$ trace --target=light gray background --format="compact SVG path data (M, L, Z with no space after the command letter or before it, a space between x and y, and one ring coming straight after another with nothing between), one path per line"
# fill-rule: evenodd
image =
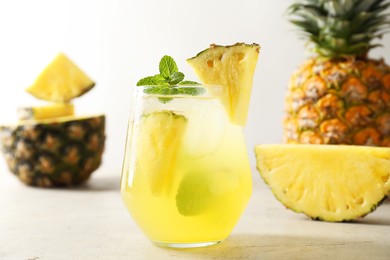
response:
M107 114L107 146L101 171L119 175L123 156L127 118L129 113L131 89L140 78L157 72L157 66L160 58L166 54L173 56L181 69L189 79L197 79L184 60L207 48L210 43L224 44L232 44L236 42L260 43L262 48L257 69L255 75L248 123L244 131L252 168L255 164L253 148L256 143L277 143L282 141L282 126L284 95L290 75L307 56L303 41L298 39L294 29L287 21L285 10L292 1L242 0L238 1L228 0L160 0L70 0L66 1L44 0L0 1L0 122L16 121L16 107L43 103L29 96L24 90L44 67L59 51L63 51L90 75L97 83L96 88L81 98L74 100L78 114L103 113ZM383 57L390 62L390 37L386 36L382 42L386 47L377 49L371 52L373 57ZM4 160L0 160L0 169L5 170Z

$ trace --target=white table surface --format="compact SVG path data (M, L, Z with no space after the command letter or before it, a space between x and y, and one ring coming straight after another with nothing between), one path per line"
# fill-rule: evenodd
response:
M390 202L385 203L374 212L356 223L329 223L310 220L303 215L294 213L284 208L274 197L258 176L254 175L254 191L247 209L229 238L221 244L205 248L177 250L159 248L148 241L134 223L121 201L119 191L119 174L97 171L85 186L69 189L45 189L26 187L8 172L1 171L0 176L0 259L52 260L59 259L333 259L390 259Z

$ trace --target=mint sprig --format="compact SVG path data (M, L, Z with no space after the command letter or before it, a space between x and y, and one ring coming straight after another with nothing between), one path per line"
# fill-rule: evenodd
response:
M137 82L136 86L153 86L153 87L145 89L143 93L153 94L170 95L185 94L194 95L198 95L204 92L204 90L200 88L195 88L198 90L194 90L194 88L189 88L181 89L177 86L195 86L200 84L194 81L184 81L185 75L179 71L176 63L172 57L165 55L160 61L159 66L159 70L160 74L143 78ZM167 100L167 98L164 99Z

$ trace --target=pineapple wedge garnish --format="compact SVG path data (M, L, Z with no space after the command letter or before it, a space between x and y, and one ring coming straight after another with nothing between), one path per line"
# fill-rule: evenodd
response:
M67 102L82 95L94 87L95 83L74 63L64 54L60 53L42 72L31 86L25 90L39 99L56 102Z
M194 57L187 60L194 70L197 75L204 84L211 85L219 85L226 88L226 94L222 96L222 101L227 111L232 122L245 126L248 112L254 72L256 67L260 48L259 44L250 44L239 43L229 46L212 45L207 49L201 52Z
M348 221L363 217L373 211L390 193L390 148L368 147L360 146L326 145L305 145L295 144L281 145L256 145L255 150L257 161L257 168L264 180L271 189L276 198L288 208L298 213L303 213L314 219L333 222Z

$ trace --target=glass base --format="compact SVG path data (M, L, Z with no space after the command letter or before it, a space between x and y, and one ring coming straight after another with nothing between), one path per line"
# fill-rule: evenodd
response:
M194 248L210 246L218 244L222 242L222 240L218 240L220 241L201 242L195 243L168 243L164 242L152 241L154 244L160 247L174 248L177 249Z

